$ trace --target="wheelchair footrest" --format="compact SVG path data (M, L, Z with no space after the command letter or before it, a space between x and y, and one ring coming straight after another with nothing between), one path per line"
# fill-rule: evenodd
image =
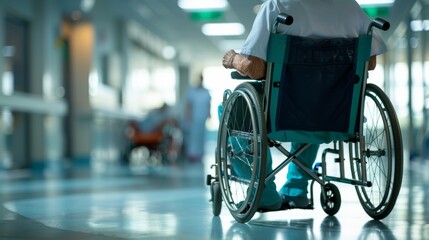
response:
M310 204L306 207L301 207L301 208L290 206L289 204L285 203L283 203L281 207L278 209L273 210L271 209L265 209L261 208L256 211L260 213L271 212L287 210L295 209L310 210L314 210L314 208L313 204Z
M353 179L341 178L329 176L325 176L325 180L329 182L330 181L334 181L357 186L371 187L372 185L373 184L369 181L365 182Z

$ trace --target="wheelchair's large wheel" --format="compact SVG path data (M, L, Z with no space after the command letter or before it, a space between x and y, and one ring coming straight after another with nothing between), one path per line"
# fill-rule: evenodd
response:
M365 94L364 109L364 118L362 126L365 143L364 147L360 148L359 143L354 144L350 144L350 154L352 174L355 179L361 180L362 176L361 161L365 161L367 180L371 182L371 187L365 187L357 186L356 189L361 205L368 215L375 219L382 219L389 215L394 206L401 187L403 167L403 153L402 140L400 128L394 108L386 94L378 87L372 84L368 84Z
M235 219L239 222L246 222L251 219L257 210L264 186L266 163L267 146L266 139L266 128L258 92L255 89L250 83L242 83L232 92L226 101L224 101L223 110L218 134L216 158L218 175L224 202Z

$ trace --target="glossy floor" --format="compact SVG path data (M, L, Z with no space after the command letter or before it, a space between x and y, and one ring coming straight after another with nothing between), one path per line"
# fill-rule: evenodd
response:
M204 164L184 165L154 169L110 167L93 172L86 168L72 169L67 175L46 177L40 177L23 173L1 173L0 198L2 205L0 209L0 239L126 239L281 239L401 239L429 239L429 161L419 160L405 166L402 188L395 209L387 218L381 221L375 221L366 215L359 203L352 187L339 185L342 198L342 206L336 217L327 217L316 200L315 210L293 210L256 214L252 220L246 224L236 223L224 205L220 217L213 218L208 189L205 185L205 174L212 171L209 162L213 161L212 156L207 156ZM275 181L283 181L280 177Z

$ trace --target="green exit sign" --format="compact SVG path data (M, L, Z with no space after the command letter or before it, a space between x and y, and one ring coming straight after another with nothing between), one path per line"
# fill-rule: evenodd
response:
M191 20L197 22L204 22L215 21L219 20L223 18L224 12L222 11L198 11L194 12L189 12Z
M370 18L383 17L387 17L389 14L389 7L364 7L363 9L367 14Z

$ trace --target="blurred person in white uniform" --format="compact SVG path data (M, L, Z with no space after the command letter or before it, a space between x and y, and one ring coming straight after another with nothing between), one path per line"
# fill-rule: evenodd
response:
M185 147L186 159L191 163L201 163L203 157L205 153L206 133L206 121L210 116L210 112L211 96L208 89L203 86L203 77L201 73L195 86L192 86L187 90L185 98L185 127L186 131L185 142Z

